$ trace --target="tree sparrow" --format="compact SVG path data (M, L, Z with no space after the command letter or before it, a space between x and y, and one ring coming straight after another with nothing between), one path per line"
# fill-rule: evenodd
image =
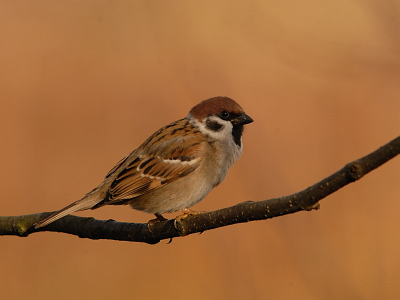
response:
M202 200L215 187L221 183L226 176L229 169L241 154L243 145L242 141L243 125L253 122L252 118L246 115L242 107L233 100L227 97L214 97L198 104L191 109L187 117L174 122L162 128L149 137L142 145L131 153L110 170L101 184L82 198L41 221L35 224L35 228L43 227L73 212L89 209L95 209L105 205L118 205L129 204L132 208L150 213L155 214L158 220L163 220L162 214L180 211L190 215L189 208Z

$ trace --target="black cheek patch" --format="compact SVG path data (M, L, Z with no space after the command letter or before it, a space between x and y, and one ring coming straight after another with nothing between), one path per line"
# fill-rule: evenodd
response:
M223 126L219 123L215 121L207 120L206 123L206 127L211 130L217 132L221 130Z

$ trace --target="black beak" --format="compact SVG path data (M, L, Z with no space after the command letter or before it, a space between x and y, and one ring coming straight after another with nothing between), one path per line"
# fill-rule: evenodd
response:
M232 124L237 125L243 125L248 124L253 122L253 119L251 117L244 113L241 114L241 115L236 118L235 118L231 120Z

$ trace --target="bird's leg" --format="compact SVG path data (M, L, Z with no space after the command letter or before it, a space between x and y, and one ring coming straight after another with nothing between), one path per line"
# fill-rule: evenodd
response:
M164 218L161 214L158 213L155 213L156 218L154 219L149 220L148 223L148 224L152 225L159 222L167 220L168 219Z

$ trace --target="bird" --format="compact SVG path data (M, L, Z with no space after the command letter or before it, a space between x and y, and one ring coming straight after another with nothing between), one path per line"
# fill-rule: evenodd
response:
M198 213L188 209L204 199L214 187L218 186L225 178L229 169L242 153L243 145L242 138L244 125L254 122L252 118L246 114L241 106L231 98L219 96L205 100L194 106L186 117L163 127L157 131L146 140L135 150L116 164L108 173L100 185L88 193L81 199L52 214L48 217L34 224L35 229L43 227L65 216L75 212L90 209L95 209L107 205L129 205L134 209L156 215L156 219L148 221L155 222L166 220L161 214L182 211L184 216Z

